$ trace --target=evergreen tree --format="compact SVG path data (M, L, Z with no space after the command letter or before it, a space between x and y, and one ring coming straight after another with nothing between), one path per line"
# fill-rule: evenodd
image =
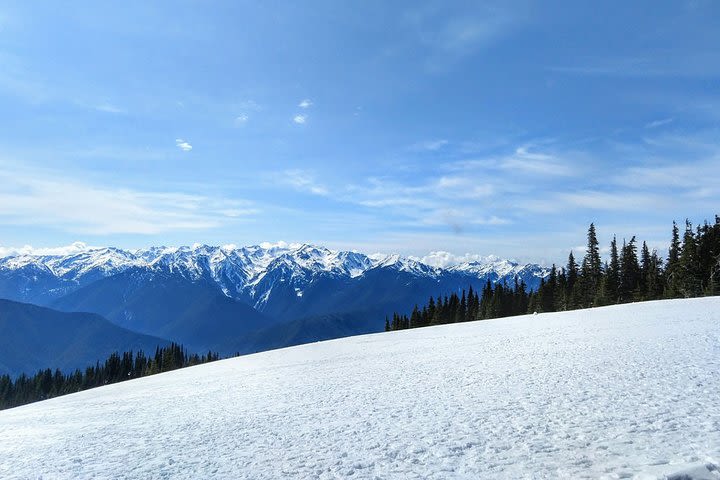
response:
M641 272L639 286L639 299L644 300L648 298L648 283L649 283L652 265L651 264L651 255L648 247L645 241L643 241L641 250L640 263L640 270Z
M625 302L632 301L639 294L640 272L640 267L638 263L636 241L634 235L628 243L624 241L620 259L620 275L619 298L620 302Z
M577 308L577 288L579 272L578 271L578 266L576 262L572 251L571 251L568 258L566 273L565 298L566 296L565 307L568 311Z
M553 264L549 275L547 281L543 283L538 291L540 298L540 307L543 312L551 312L555 311L555 295L557 288L557 270L555 265Z
M53 372L50 368L38 371L32 378L23 373L13 381L8 375L0 376L0 409L12 407L83 390L106 384L119 382L157 372L160 370L153 367L154 359L148 359L141 351L135 355L130 351L122 354L115 352L110 355L104 363L96 362L95 366L87 367L83 373L79 369L67 375L57 369ZM156 349L156 357L167 358L170 367L178 368L219 359L219 355L211 352L201 358L196 355L188 357L181 345L173 344L169 346Z
M650 300L662 298L664 285L662 261L654 249L650 255L650 264L647 272L646 283L646 299Z
M679 229L675 221L673 221L672 233L668 256L666 271L666 279L668 283L667 296L672 297L678 297L680 289L679 282L680 284L679 278L680 274L676 274L678 267L679 259L681 251L681 247L679 235Z
M698 277L701 278L703 294L710 295L716 295L720 294L720 216L716 215L714 224L710 225L707 221L698 230L696 237L696 242L697 248L696 252L698 268Z
M675 270L675 274L676 278L675 283L678 293L686 298L698 296L702 293L702 285L700 277L700 269L699 260L697 256L697 241L692 229L692 224L686 219L686 225L681 252Z
M463 322L467 320L467 302L465 290L463 290L461 299L459 303L458 308L455 315L455 322Z
M620 278L620 263L616 237L614 235L610 247L610 261L606 272L604 276L603 292L602 293L604 303L609 304L616 304L619 300Z
M599 245L596 234L594 223L591 223L587 235L587 248L585 256L582 263L582 268L581 272L583 285L583 302L585 306L590 306L594 305L599 292L599 288L602 274L602 263L599 251Z
M416 307L409 319L406 315L394 314L388 329L392 330L469 320L493 318L541 311L546 312L602 304L612 304L637 300L649 300L678 295L691 296L706 294L720 294L720 216L716 216L714 225L706 223L693 232L691 223L687 220L685 233L681 243L677 226L673 222L673 234L666 267L655 250L650 251L646 242L642 243L639 260L635 235L619 249L615 235L611 241L609 263L601 264L594 225L588 230L588 247L581 269L577 265L573 253L569 253L567 268L558 269L554 264L547 278L541 278L538 290L528 292L525 283L514 277L512 287L504 283L493 284L488 279L480 293L471 289L443 297L430 298L428 304L421 309Z
M707 283L705 291L706 295L720 295L720 216L715 215L715 224L706 229L698 243L698 254L700 258L703 272L702 276L707 279Z

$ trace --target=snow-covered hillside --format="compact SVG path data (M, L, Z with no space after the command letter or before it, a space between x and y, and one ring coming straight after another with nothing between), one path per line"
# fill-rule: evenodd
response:
M543 314L355 337L256 354L122 383L0 412L0 478L225 478L554 478L660 478L717 479L720 456L720 297L642 303L555 314Z

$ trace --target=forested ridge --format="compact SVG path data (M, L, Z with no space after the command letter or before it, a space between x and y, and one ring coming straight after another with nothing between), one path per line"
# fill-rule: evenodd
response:
M487 283L481 292L474 291L471 286L467 291L430 299L421 309L416 305L410 315L395 313L385 320L385 331L542 312L552 312L639 301L675 298L685 298L720 294L720 216L715 215L715 224L704 223L695 228L687 219L683 233L673 221L669 251L665 260L654 250L650 250L645 241L639 246L635 236L623 240L620 246L616 237L610 243L608 261L602 261L595 225L590 223L587 235L587 247L583 258L579 264L571 250L566 264L559 268L553 265L548 276L542 280L537 291L527 291L525 283L516 280L513 285Z
M9 408L109 384L218 360L220 356L212 351L202 355L188 353L182 345L173 343L166 347L157 347L154 355L147 355L141 351L135 352L113 353L102 363L98 362L93 366L87 367L84 372L78 369L70 374L65 374L57 368L54 372L50 369L40 370L33 376L21 375L14 380L8 375L0 376L0 409Z

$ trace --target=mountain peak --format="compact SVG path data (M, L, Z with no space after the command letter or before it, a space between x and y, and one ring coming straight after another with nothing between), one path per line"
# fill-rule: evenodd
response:
M446 275L455 275L457 284L466 286L479 280L489 280L494 283L522 278L532 289L548 271L534 264L523 265L496 256L478 257L472 261L449 267L432 266L415 257L406 257L396 253L366 255L360 252L331 250L325 247L308 243L297 244L264 242L258 245L239 247L235 245L212 246L198 243L191 246L156 246L132 251L113 247L95 247L75 250L64 255L35 255L26 253L0 259L0 269L6 276L16 272L24 277L20 281L28 291L38 290L33 295L46 295L56 298L99 279L122 273L132 268L171 275L177 275L188 280L208 282L215 285L227 296L256 305L260 298L268 298L269 292L283 284L296 290L298 299L309 284L321 278L354 280L370 271L377 272L385 270L412 275L417 278L439 279ZM21 300L32 298L28 295L17 298Z

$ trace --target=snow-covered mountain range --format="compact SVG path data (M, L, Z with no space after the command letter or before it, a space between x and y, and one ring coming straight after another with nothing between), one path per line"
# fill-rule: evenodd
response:
M89 312L99 314L118 326L142 334L180 342L197 351L209 349L225 354L254 351L312 341L382 330L385 316L394 312L407 313L417 304L425 304L430 296L446 295L466 288L482 289L487 282L524 282L527 288L535 289L548 270L533 264L524 265L494 257L444 268L429 265L417 259L393 254L367 254L351 251L337 251L314 245L290 245L280 243L242 247L197 245L190 247L155 247L138 250L126 250L110 247L81 249L68 254L42 255L24 253L0 259L0 298L40 305L67 312Z
M464 263L447 268L434 267L415 259L393 254L365 254L352 251L337 251L309 244L265 244L239 247L233 245L219 246L198 245L178 247L154 247L136 250L125 250L113 247L91 248L81 252L65 255L45 255L21 254L0 259L0 275L5 279L13 276L24 286L12 297L31 301L38 293L32 284L41 287L48 282L55 285L44 293L50 298L56 298L97 280L135 269L180 276L186 280L210 282L218 287L226 296L249 302L253 307L261 309L279 282L292 286L296 296L301 297L308 286L321 277L351 279L362 276L373 270L404 272L413 276L438 279L452 274L484 281L513 283L516 278L523 281L530 288L536 288L540 279L548 274L548 270L534 264L521 264L492 256L479 261Z

